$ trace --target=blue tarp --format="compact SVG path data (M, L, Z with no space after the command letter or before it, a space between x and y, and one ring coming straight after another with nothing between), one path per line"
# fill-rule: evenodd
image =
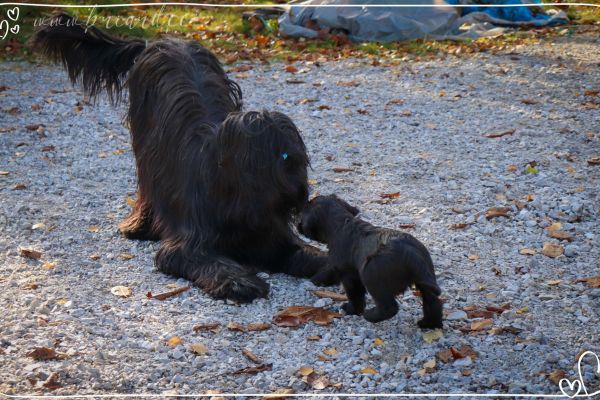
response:
M337 0L308 0L293 6L279 19L280 32L285 36L313 38L319 36L315 28L343 31L354 41L387 41L408 40L417 38L440 39L457 39L498 36L511 27L542 26L568 22L565 13L552 10L545 13L543 7L485 7L485 4L522 4L531 0ZM454 4L462 4L470 6L460 8L450 6ZM400 4L412 6L409 7L387 7ZM313 7L316 5L328 5L328 7ZM384 7L368 7L376 4Z

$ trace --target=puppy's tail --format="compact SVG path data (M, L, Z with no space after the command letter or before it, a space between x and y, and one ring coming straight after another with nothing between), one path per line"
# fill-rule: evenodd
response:
M48 24L37 30L32 39L32 44L34 48L56 63L62 63L69 75L70 80L74 83L79 82L88 96L93 97L105 91L114 104L120 100L127 73L134 63L135 59L145 48L147 42L137 39L119 39L109 35L92 26L88 27L80 25L76 19L65 13L54 14Z

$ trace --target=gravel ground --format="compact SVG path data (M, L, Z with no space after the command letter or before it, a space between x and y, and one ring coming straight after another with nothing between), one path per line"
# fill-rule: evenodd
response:
M582 350L599 350L600 289L576 279L600 275L600 235L598 187L600 168L586 162L600 155L599 98L586 91L600 89L600 49L594 37L578 36L566 41L517 48L510 54L446 58L435 61L373 65L360 60L315 64L296 63L299 74L286 73L282 64L256 65L250 71L232 73L243 87L247 109L273 108L290 114L303 133L312 161L311 181L314 193L336 193L361 208L363 217L378 225L405 229L423 241L431 251L445 299L446 322L443 337L428 343L416 325L421 313L419 299L407 292L395 318L375 325L355 316L336 319L329 327L308 323L297 329L274 327L261 332L237 332L224 327L229 323L270 322L277 310L294 305L315 305L338 311L341 303L315 297L312 283L282 275L270 275L271 298L240 306L213 300L195 288L164 301L147 299L147 292L159 293L188 283L160 274L152 266L157 244L124 240L115 227L128 212L137 183L127 129L122 126L123 107L116 110L103 101L95 106L85 103L80 92L72 88L61 68L23 63L0 63L1 83L9 88L0 93L0 184L0 301L5 306L0 325L0 392L17 394L202 393L212 390L242 393L270 392L288 387L298 392L339 393L395 392L416 393L557 393L560 389L547 375L562 369L568 378L576 378L576 355ZM472 308L509 303L510 309L492 316L492 326L485 327ZM255 365L240 352L244 346L273 368L255 375L233 371ZM314 368L314 376L326 375L333 386L304 383L297 372L302 367ZM59 359L40 361L26 355L39 346L59 351ZM558 222L573 242L552 238L547 228ZM564 254L554 258L541 254L545 241L562 247ZM219 332L193 332L194 325L211 322L221 323ZM508 217L486 218L487 209L500 206L509 208ZM132 295L126 299L110 293L118 285L132 288ZM42 252L39 261L20 256L20 247ZM471 357L457 359L443 357L452 346ZM196 356L188 346L202 343L209 353ZM496 139L483 136L511 130L515 132ZM384 200L380 194L397 192L400 197ZM176 335L182 343L174 347L166 342ZM303 80L299 85L285 82L289 78ZM338 167L354 169L348 172L333 172ZM590 388L591 371L584 377ZM535 255L519 254L527 248Z

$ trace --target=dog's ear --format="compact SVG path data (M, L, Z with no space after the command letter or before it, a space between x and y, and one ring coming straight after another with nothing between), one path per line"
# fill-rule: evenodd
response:
M333 195L343 206L344 208L354 216L358 215L360 212L361 211L357 208L351 205L344 200L335 195Z

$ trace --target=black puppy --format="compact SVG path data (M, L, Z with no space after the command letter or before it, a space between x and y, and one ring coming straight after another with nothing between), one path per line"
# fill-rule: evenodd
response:
M437 284L431 257L424 245L411 235L394 230L376 227L355 217L360 211L334 195L314 197L303 211L301 221L298 227L300 232L311 239L326 243L329 248L329 266L341 280L349 300L342 308L348 314L364 314L365 319L371 322L378 322L392 317L399 311L395 296L402 293L413 283L422 292L424 318L418 322L419 328L442 328L442 303L438 297L441 292ZM376 305L374 308L364 311L366 290L370 293ZM331 270L323 270L321 274L331 274ZM314 278L319 281L319 273Z

